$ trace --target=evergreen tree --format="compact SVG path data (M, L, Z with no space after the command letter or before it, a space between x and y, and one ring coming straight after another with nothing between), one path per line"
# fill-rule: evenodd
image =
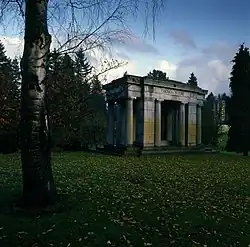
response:
M76 52L75 57L74 64L75 68L75 72L77 80L77 84L83 98L84 99L88 98L90 94L90 84L88 80L88 78L92 71L92 67L89 62L82 48L81 48Z
M250 146L250 106L248 102L250 89L250 56L249 49L242 44L240 47L233 60L233 65L231 73L230 81L231 97L229 107L229 123L230 129L228 134L227 151L233 151L242 152L244 156L247 156Z
M11 80L9 88L8 95L10 107L12 110L13 111L9 112L11 115L10 119L12 120L12 127L16 129L19 129L20 111L20 93L21 81L20 62L17 58L13 58L15 59L11 60Z
M197 84L197 79L193 72L192 72L187 83L189 85L194 86L192 87L197 87L198 83Z
M0 42L0 105L1 119L3 119L5 120L1 122L7 121L7 116L8 108L7 104L8 94L8 90L11 78L11 72L10 59L7 58L4 45Z
M71 146L73 141L74 142L78 135L76 126L79 122L76 108L79 108L79 104L78 100L79 90L77 87L78 80L75 74L75 70L74 63L73 59L66 53L62 58L61 65L59 69L59 80L57 83L57 87L59 92L58 95L60 100L57 107L58 109L58 113L60 114L61 124L60 129L63 131L60 131L61 137L61 141L60 141L63 146Z
M94 76L91 82L91 93L94 94L101 94L102 92L102 85L98 77L96 76Z
M10 125L11 120L9 114L9 113L14 110L11 108L11 102L12 98L10 94L12 93L13 86L12 79L12 74L11 61L6 55L4 44L0 43L0 108L2 123L1 128L4 129L8 128ZM8 123L8 125L5 124Z
M90 93L90 84L87 79L89 75L91 66L80 49L74 57L67 55L69 54L62 55L54 51L50 54L49 78L50 82L50 105L52 121L52 134L54 146L60 146L67 149L79 149L84 142L90 139L89 132L85 127L91 118L91 108L89 107Z
M91 126L90 125L88 129L90 129L92 134L92 144L104 144L105 142L106 131L107 125L106 118L107 120L106 113L106 103L104 95L102 93L102 86L100 81L98 77L94 76L92 81L91 82L91 96L90 101L91 115L92 117L90 122Z
M216 97L212 94L214 93L210 93L207 97L205 102L204 103L202 114L202 143L207 144L215 144L216 142L216 107L215 109L216 103Z
M47 78L48 98L50 111L51 129L51 136L52 134L51 143L52 147L57 146L62 143L63 139L64 127L61 113L63 109L64 102L63 87L62 78L63 80L62 71L63 71L62 66L63 58L61 54L55 50L50 53L48 58L47 69Z
M78 75L82 80L86 79L87 76L91 73L93 68L90 64L87 57L86 56L82 48L80 48L75 54L75 64L76 72Z
M1 111L0 118L0 142L4 145L0 147L0 151L5 152L12 152L17 150L18 144L19 117L20 89L20 75L19 64L17 59L11 60L6 56L4 46L0 42L0 113Z
M169 78L166 77L166 73L160 70L153 69L152 73L151 70L147 75L147 77L154 79L161 80L165 80Z

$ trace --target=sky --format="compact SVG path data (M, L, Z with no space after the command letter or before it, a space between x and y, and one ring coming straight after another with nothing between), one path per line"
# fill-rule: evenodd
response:
M108 81L122 76L125 71L129 74L133 74L142 76L147 74L151 69L159 69L164 71L171 79L175 79L186 83L192 71L198 79L199 86L215 94L224 92L228 93L229 76L232 65L231 61L240 44L244 41L247 46L250 42L250 1L244 0L235 1L229 0L166 0L164 10L158 17L155 24L155 40L150 33L151 29L149 29L149 35L145 37L143 34L144 28L144 23L142 19L135 19L132 15L128 24L134 36L130 39L118 40L114 38L112 50L112 57L125 61L127 65L111 72L107 75ZM11 33L12 28L7 26L7 31L0 30L0 40L5 44L8 55L12 57L22 53L22 36Z

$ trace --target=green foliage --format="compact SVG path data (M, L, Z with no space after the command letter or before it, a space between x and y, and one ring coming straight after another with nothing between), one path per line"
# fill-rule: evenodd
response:
M198 86L197 78L194 74L193 72L192 72L187 83L187 84L191 86L196 87Z
M92 68L85 55L81 49L76 52L75 56L63 55L59 54L55 51L51 53L49 66L48 70L49 96L51 113L53 146L59 146L68 149L80 150L82 146L85 147L91 143L94 144L96 138L100 142L100 137L104 141L103 132L105 132L105 120L104 116L106 112L104 98L102 94L102 86L96 75L90 81ZM94 136L98 135L99 139Z
M90 73L91 73L93 68L90 64L82 48L80 48L75 54L75 70L78 78L83 81L87 79L85 78L88 77Z
M206 99L206 100L204 103L203 109L202 112L202 143L207 144L215 144L216 142L216 118L215 105L216 99L215 97L211 92Z
M229 106L229 121L230 129L228 135L227 151L234 151L243 152L244 155L246 155L250 148L250 128L249 130L250 122L250 106L249 102L250 80L250 56L249 49L242 44L240 47L233 60L233 65L231 73L230 82L231 96Z
M152 73L151 70L147 75L147 77L154 79L161 80L167 80L168 78L166 77L166 73L160 70L153 69Z
M4 47L2 43L0 43L0 137L1 141L0 148L0 152L12 152L17 150L18 144L19 117L20 95L20 72L19 63L17 59L12 60L6 56Z
M82 49L79 49L74 56L67 54L60 54L55 50L50 53L47 65L47 78L48 92L47 90L51 122L52 138L52 147L58 146L69 149L80 149L90 143L95 144L104 142L106 129L106 105L104 97L102 93L102 86L97 76L91 77L92 67ZM8 143L15 146L14 150L16 150L18 143L19 118L20 98L20 88L21 80L19 62L16 58L12 60L7 57L5 53L4 46L0 43L0 141L1 139L0 151L7 152L6 148ZM13 146L7 149L13 150Z
M161 156L125 157L116 157L78 153L65 153L53 155L53 167L56 183L61 196L61 203L42 212L22 211L16 207L10 207L9 203L20 193L21 187L20 156L14 155L0 156L0 187L2 188L0 198L0 247L19 246L126 246L229 246L231 245L248 246L250 237L250 226L249 222L250 214L250 176L249 159L241 156L217 154L213 155Z
M228 107L229 95L228 97L225 93L221 94L218 94L218 96L214 96L211 92L206 99L204 103L202 114L202 142L205 144L211 144L216 146L221 149L221 139L223 139L224 134L223 127L228 121Z

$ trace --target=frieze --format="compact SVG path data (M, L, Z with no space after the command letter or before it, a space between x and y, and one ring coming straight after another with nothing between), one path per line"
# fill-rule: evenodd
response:
M184 96L184 92L182 91L167 89L162 89L162 93L163 92L167 94L172 95Z

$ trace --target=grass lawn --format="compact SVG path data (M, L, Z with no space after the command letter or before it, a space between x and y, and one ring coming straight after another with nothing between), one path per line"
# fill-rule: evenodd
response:
M223 154L174 156L122 157L100 156L83 153L54 154L54 172L58 189L63 199L58 205L39 214L25 212L19 209L10 206L10 202L21 193L21 181L20 160L18 155L8 155L0 156L0 247L31 246L35 247L42 246L98 246L102 247L109 246L131 247L142 246L157 246L161 247L172 246L248 246L250 242L250 158Z

